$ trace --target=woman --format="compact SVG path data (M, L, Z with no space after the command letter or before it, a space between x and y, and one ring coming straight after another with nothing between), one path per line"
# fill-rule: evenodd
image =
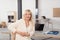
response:
M27 11L26 9L22 19L19 20L9 26L8 28L12 33L13 37L12 35L12 40L31 40L31 36L33 35L35 30L34 23L32 20L32 13L28 8Z

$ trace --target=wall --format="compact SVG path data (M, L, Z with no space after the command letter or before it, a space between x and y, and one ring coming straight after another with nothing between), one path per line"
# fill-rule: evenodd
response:
M6 21L7 23L8 19L7 17L11 10L12 11L16 11L17 12L16 16L17 15L16 17L18 18L18 6L17 1L19 0L0 0L0 22L5 21ZM24 12L25 9L30 9L32 11L33 15L34 18L35 16L35 0L22 0L22 12ZM23 14L24 13L22 13L22 14Z
M6 23L8 19L7 18L9 12L12 11L16 11L17 13L17 0L0 0L0 23L2 21L6 21Z
M54 28L59 28L60 30L60 16L59 18L53 17L53 8L60 8L60 0L39 0L39 4L38 2L39 6L39 16L46 16L46 17L51 19L54 24ZM56 23L56 24L55 25L55 23Z
M22 0L22 15L23 15L25 10L28 9L30 9L32 12L34 18L35 16L35 0Z

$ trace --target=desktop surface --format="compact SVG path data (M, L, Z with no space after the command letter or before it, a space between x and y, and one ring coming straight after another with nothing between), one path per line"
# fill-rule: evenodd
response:
M55 38L60 38L60 31L58 35L55 35L47 34L42 31L35 31L35 34L31 37L48 37L46 38L50 37Z

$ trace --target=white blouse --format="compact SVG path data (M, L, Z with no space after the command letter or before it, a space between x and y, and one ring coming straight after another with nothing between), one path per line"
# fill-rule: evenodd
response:
M35 26L31 24L33 23L31 22L29 22L29 27L26 27L25 21L22 19L18 20L17 22L13 23L12 24L8 26L8 28L11 32L15 32L16 30L22 32L27 32L31 35L28 37L24 36L24 37L18 34L16 34L16 40L31 40L31 36L34 34L35 30Z

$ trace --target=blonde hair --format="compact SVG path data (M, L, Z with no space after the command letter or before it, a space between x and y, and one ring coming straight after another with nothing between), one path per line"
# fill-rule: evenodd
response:
M31 17L30 21L32 21L32 13L30 9L26 9L25 12L31 12L30 13ZM25 13L23 15L23 19L25 14Z
M32 13L30 9L26 9L25 12L28 11L26 12L30 12L31 17L30 21L32 24L33 26L34 24L32 16ZM22 14L25 15L25 14L26 13ZM24 16L23 17L24 19Z

